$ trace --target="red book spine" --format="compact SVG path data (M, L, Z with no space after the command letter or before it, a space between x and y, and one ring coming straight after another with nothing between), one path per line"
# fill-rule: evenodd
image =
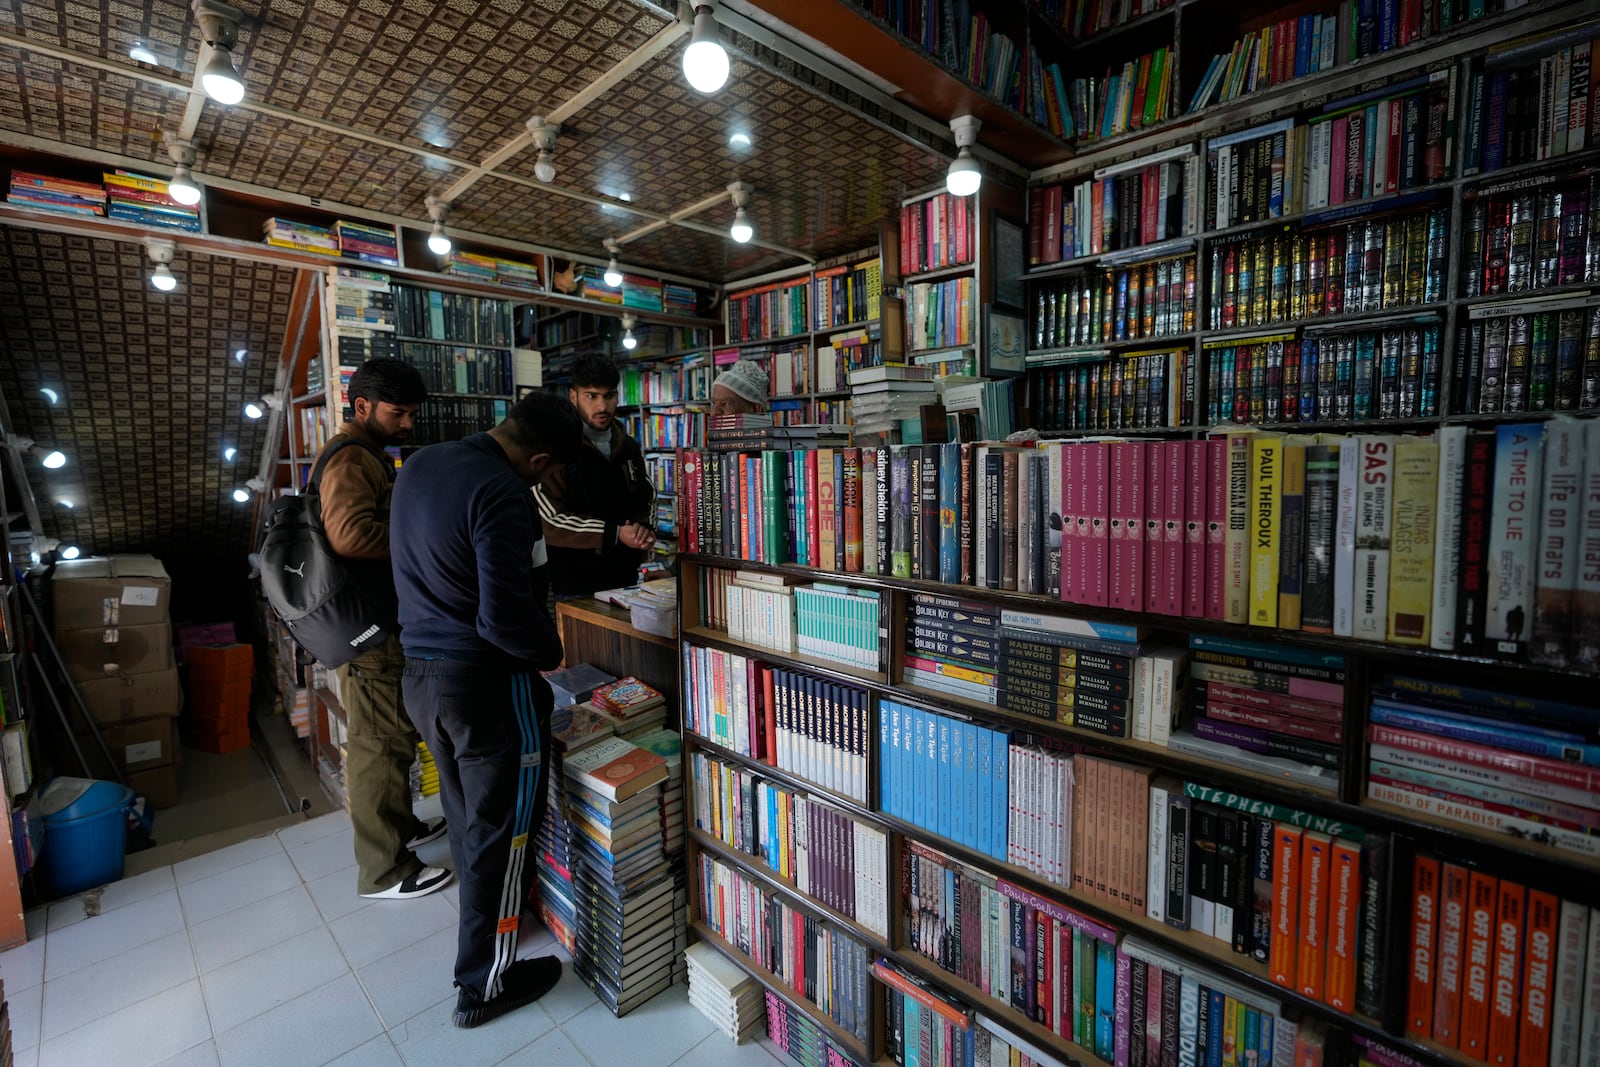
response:
M1266 693L1258 690L1207 680L1206 685L1206 698L1235 706L1275 712L1296 717L1338 724L1343 722L1343 706L1336 703L1311 700L1274 693Z
M1184 527L1187 441L1165 441L1158 445L1162 454L1161 493L1162 542L1161 551L1161 579L1158 594L1160 599L1154 610L1167 615L1181 615L1184 609L1185 587Z
M1209 448L1206 440L1184 442L1188 468L1184 496L1184 594L1183 615L1196 618L1205 616L1206 592L1206 529L1209 499Z
M1432 1029L1432 1021L1438 893L1440 870L1438 859L1420 854L1415 860L1413 882L1413 912L1407 1009L1405 1028L1406 1035L1429 1039Z
M1064 602L1079 603L1082 599L1081 579L1082 573L1081 561L1082 545L1078 534L1077 517L1081 512L1082 479L1079 464L1082 445L1078 443L1069 443L1062 446L1061 463L1062 470L1061 557L1061 597Z
M1084 542L1086 603L1102 607L1108 605L1108 575L1109 534L1108 525L1109 501L1109 443L1091 442L1084 445L1084 485L1085 503L1084 512L1087 517L1087 535Z
M1550 1059L1550 1013L1556 962L1556 949L1561 903L1554 895L1538 890L1529 890L1527 897L1526 917L1527 923L1525 976L1522 985L1522 1008L1517 1047L1517 1067L1548 1067Z
M807 450L805 454L805 468L807 512L805 518L807 529L808 558L804 561L806 565L814 567L818 565L819 553L819 515L820 511L818 495L818 458L816 450Z
M1327 900L1328 923L1327 936L1327 967L1323 994L1327 1004L1342 1011L1354 1011L1357 969L1357 942L1359 909L1362 887L1360 847L1342 839L1334 839L1332 844L1330 890Z
M1146 560L1146 509L1148 502L1148 482L1149 471L1147 457L1149 446L1143 442L1128 442L1116 447L1123 448L1125 472L1117 474L1119 484L1125 475L1128 482L1127 498L1129 508L1127 525L1124 530L1124 549L1127 560L1128 585L1122 607L1132 611L1145 610L1147 569Z
M1145 494L1143 608L1147 612L1159 612L1162 599L1160 591L1163 580L1164 474L1165 462L1162 442L1147 442L1143 445L1145 460Z
M1337 744L1342 740L1342 724L1297 719L1293 717L1248 707L1240 707L1208 699L1205 704L1207 717L1280 733L1290 736Z
M1044 187L1034 187L1028 193L1028 217L1029 223L1028 260L1029 266L1037 266L1045 261L1044 256L1047 245L1046 234L1050 228L1046 211L1046 195Z
M776 708L773 673L773 668L764 665L761 669L762 692L764 713L763 755L764 761L770 766L777 767L776 738L777 734L776 719Z
M1134 522L1134 499L1139 487L1130 477L1131 459L1134 442L1118 442L1110 445L1111 480L1110 491L1107 599L1109 607L1126 610L1140 610L1142 606L1132 606L1130 595L1132 584L1129 570L1131 563L1130 524Z
M1526 891L1523 886L1502 881L1496 909L1494 964L1487 1061L1495 1067L1514 1067L1517 1055L1517 1036L1521 1012L1521 960L1524 932L1524 910Z
M1436 1042L1454 1049L1458 1045L1461 1002L1462 955L1465 935L1469 876L1466 868L1447 863L1442 865L1439 899L1439 928L1437 948L1435 955L1435 995L1431 1038Z
M1228 516L1228 485L1227 481L1228 443L1224 436L1205 441L1207 493L1205 544L1205 592L1204 617L1218 620L1225 618L1226 531Z
M1298 934L1302 830L1288 823L1277 823L1274 832L1272 925L1269 943L1269 973L1274 983L1289 988L1295 988Z
M1161 1008L1163 995L1164 973L1160 967L1149 963L1146 980L1145 1043L1145 1067L1161 1067L1161 1035L1162 1015ZM1135 1034L1132 1038L1138 1042L1140 1035Z
M1459 1050L1471 1059L1485 1063L1487 1054L1498 882L1496 878L1474 871L1470 877L1468 893L1467 928L1464 956Z
M1148 244L1158 240L1157 225L1159 218L1159 176L1155 170L1148 170L1140 175L1141 193L1141 242Z

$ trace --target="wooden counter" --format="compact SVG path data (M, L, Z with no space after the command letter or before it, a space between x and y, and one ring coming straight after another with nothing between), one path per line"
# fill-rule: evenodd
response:
M664 693L673 709L668 721L676 724L679 691L678 678L679 656L677 643L674 639L640 631L632 626L630 612L589 598L556 602L556 621L563 645L566 665L589 663L618 677L631 675Z

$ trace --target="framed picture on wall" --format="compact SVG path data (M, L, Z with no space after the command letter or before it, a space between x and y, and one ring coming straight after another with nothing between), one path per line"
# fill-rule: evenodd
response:
M988 377L1016 377L1025 372L1025 320L1022 314L988 304L983 307L984 330L983 365L980 369L980 375Z
M1023 280L1024 262L1024 233L1021 225L997 215L994 219L994 303L1021 311L1026 306Z

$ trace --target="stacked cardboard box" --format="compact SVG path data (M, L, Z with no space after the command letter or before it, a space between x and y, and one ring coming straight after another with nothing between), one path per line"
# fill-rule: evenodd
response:
M58 565L52 585L56 639L67 668L129 786L158 809L177 803L179 780L177 719L184 701L173 656L169 614L170 580L160 561L150 556L127 555L76 560ZM91 777L114 777L99 747L85 737L78 740ZM76 766L76 760L63 740L63 762Z
M247 748L250 743L249 716L253 651L251 646L242 644L191 647L186 654L189 673L189 739L192 747L219 754Z

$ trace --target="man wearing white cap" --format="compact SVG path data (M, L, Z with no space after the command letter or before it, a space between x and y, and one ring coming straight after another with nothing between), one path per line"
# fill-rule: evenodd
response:
M711 415L762 413L769 411L767 371L758 363L748 360L740 360L719 374L714 381L711 396Z

